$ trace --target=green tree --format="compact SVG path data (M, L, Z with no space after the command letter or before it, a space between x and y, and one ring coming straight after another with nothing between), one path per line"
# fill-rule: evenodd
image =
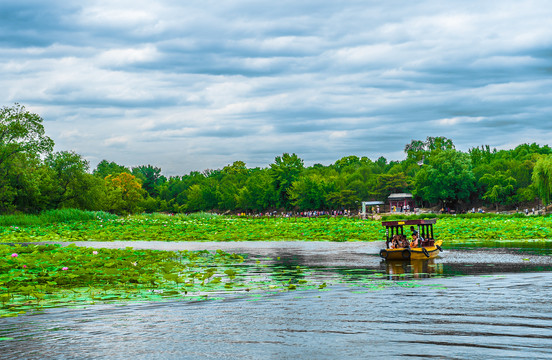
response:
M417 161L421 160L424 156L428 157L441 151L450 150L456 149L452 140L445 137L427 137L426 141L416 140L412 140L411 143L406 145L404 150L408 158L414 159Z
M236 161L231 165L225 166L217 175L216 193L218 201L218 208L223 211L233 211L239 208L238 201L239 203L240 189L243 188L248 177L249 171L243 161Z
M22 189L18 187L27 179L31 179L28 175L28 169L23 167L30 162L36 164L35 160L38 156L50 153L53 149L54 143L45 133L43 125L43 119L38 115L27 111L24 106L16 103L13 107L3 107L0 111L0 211L5 211L13 208L13 203Z
M51 201L53 208L58 208L62 204L80 197L85 196L91 185L86 173L89 169L88 161L84 160L80 155L70 151L64 151L51 154L46 157L45 163L52 172L53 176L52 186L47 194Z
M118 175L108 175L105 180L107 191L107 205L109 211L121 214L131 214L137 212L139 209L139 204L142 200L145 192L142 188L140 182L131 174L125 172Z
M489 164L492 160L494 155L497 151L495 147L492 152L489 145L482 145L480 149L479 147L472 148L468 151L472 162L472 166L476 167L477 166L483 164Z
M404 192L408 190L410 186L412 181L408 179L404 173L400 172L399 173L389 174L380 174L377 176L374 190L372 192L373 197L379 200L383 201L387 199L391 193Z
M35 154L46 154L52 151L54 143L47 135L46 137L44 128L42 124L43 120L39 115L26 111L25 107L16 103L13 107L3 107L0 111L0 165L2 165L18 153Z
M533 170L532 179L535 187L537 191L539 197L545 206L549 204L551 200L552 188L552 155L542 155L537 161Z
M345 178L344 185L341 188L353 190L361 200L369 200L372 196L372 192L377 175L373 173L374 163L364 163L357 168L356 168L354 172L350 174L345 174ZM321 172L320 176L326 179L331 179L333 183L342 184L344 183L338 179L335 181L331 173ZM341 173L339 177L344 176Z
M242 161L234 161L232 165L228 165L226 166L222 169L222 173L232 175L247 175L248 171L246 164Z
M279 197L274 186L274 181L268 170L255 168L251 171L243 187L238 190L237 200L237 208L243 210L264 211L277 206Z
M511 176L509 172L500 172L500 171L493 174L486 174L479 180L486 185L487 191L483 194L483 199L489 201L495 205L498 212L499 203L504 205L512 203L515 191L516 180Z
M381 173L384 172L388 164L387 163L387 159L384 157L382 156L378 158L375 163L377 171L377 173Z
M102 160L93 171L93 174L103 179L109 175L117 175L121 173L131 173L131 171L126 167L118 164L114 162L109 162L106 160Z
M19 211L35 213L49 208L48 199L48 192L45 188L52 177L48 168L42 165L38 157L22 153L13 156L9 162L9 170L6 176L0 180L3 184L0 194L0 209L5 212Z
M304 168L303 160L299 158L295 153L291 154L285 153L281 156L276 157L274 163L270 164L271 174L273 178L276 190L278 194L280 202L280 205L286 208L290 208L290 203L288 194L288 190L294 180L296 180L299 175Z
M360 200L353 190L346 189L342 189L342 190L330 192L326 197L326 201L328 202L330 207L335 208L339 208L351 210L358 210L360 202Z
M358 167L361 165L361 159L360 159L356 156L346 156L348 157L344 157L339 160L335 162L333 166L339 171L353 171Z
M142 181L142 188L152 197L157 197L159 194L159 187L168 180L161 174L161 168L155 167L148 164L147 166L141 165L143 166L133 167L131 173L135 176Z
M442 151L431 157L428 165L424 165L416 175L413 193L414 195L431 204L435 204L439 203L443 206L448 205L456 206L459 202L468 200L471 194L475 189L475 178L471 170L471 162L468 154L451 149Z
M205 210L205 203L203 199L203 193L200 184L194 184L186 191L186 195L187 200L185 206L186 210L190 212L195 212Z
M289 198L292 204L300 210L309 210L328 209L328 204L326 199L328 195L328 193L335 190L333 184L328 182L326 178L316 174L313 174L309 176L301 176L296 180L292 184L288 191Z

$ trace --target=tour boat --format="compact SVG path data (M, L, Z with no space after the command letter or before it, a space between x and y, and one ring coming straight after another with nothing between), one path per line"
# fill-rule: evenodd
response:
M434 258L442 251L442 240L435 241L433 235L433 225L438 219L432 219L403 220L393 221L383 221L381 225L386 227L386 248L380 251L380 255L383 259L390 260L400 260L421 259L419 260ZM404 232L404 226L409 226L423 239L419 245L415 247L411 247ZM393 240L403 243L399 246L393 247Z

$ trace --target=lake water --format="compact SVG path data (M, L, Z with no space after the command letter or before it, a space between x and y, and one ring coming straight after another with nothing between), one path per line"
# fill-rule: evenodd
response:
M278 243L149 243L131 243L135 248L192 249L214 249L251 254L250 262L258 258L271 259L268 270L299 265L312 269L312 275L329 284L328 288L266 294L262 296L247 294L226 294L215 300L194 302L176 301L98 305L85 308L65 308L49 309L40 314L0 319L0 358L13 359L153 359L363 359L367 358L512 359L552 359L552 257L501 249L447 251L438 259L416 263L384 263L376 255L382 244L300 242ZM125 247L127 243L80 244L107 247ZM368 274L381 274L376 286L367 278Z

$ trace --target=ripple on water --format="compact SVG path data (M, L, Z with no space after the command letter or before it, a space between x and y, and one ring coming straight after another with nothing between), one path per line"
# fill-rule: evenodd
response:
M125 306L107 305L92 306L85 309L50 309L39 315L1 319L0 338L14 338L0 342L0 353L7 358L45 359L82 357L87 358L136 359L257 358L310 358L323 359L381 357L496 358L552 358L552 313L549 299L552 282L552 273L529 273L494 276L474 276L421 280L422 287L387 287L373 292L359 286L335 286L327 291L310 290L276 294L250 301L248 296L231 296L227 299L192 303L175 301L155 303L130 304Z

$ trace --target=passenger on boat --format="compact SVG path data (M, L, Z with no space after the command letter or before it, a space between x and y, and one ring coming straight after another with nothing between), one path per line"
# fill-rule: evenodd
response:
M410 247L413 248L417 247L419 244L419 237L417 233L415 234L413 234L413 239L411 243L410 242Z
M411 226L410 229L412 232L412 237L413 239L411 243L410 247L414 247L421 246L424 239L414 227L415 226ZM416 245L413 245L414 244Z
M400 247L404 248L408 248L409 246L409 241L407 239L406 235L400 235Z
M405 235L399 234L397 234L392 237L389 247L391 249L404 248L408 248L409 244L409 243Z
M400 247L399 240L399 235L394 235L391 240L390 248L393 249L398 248Z

